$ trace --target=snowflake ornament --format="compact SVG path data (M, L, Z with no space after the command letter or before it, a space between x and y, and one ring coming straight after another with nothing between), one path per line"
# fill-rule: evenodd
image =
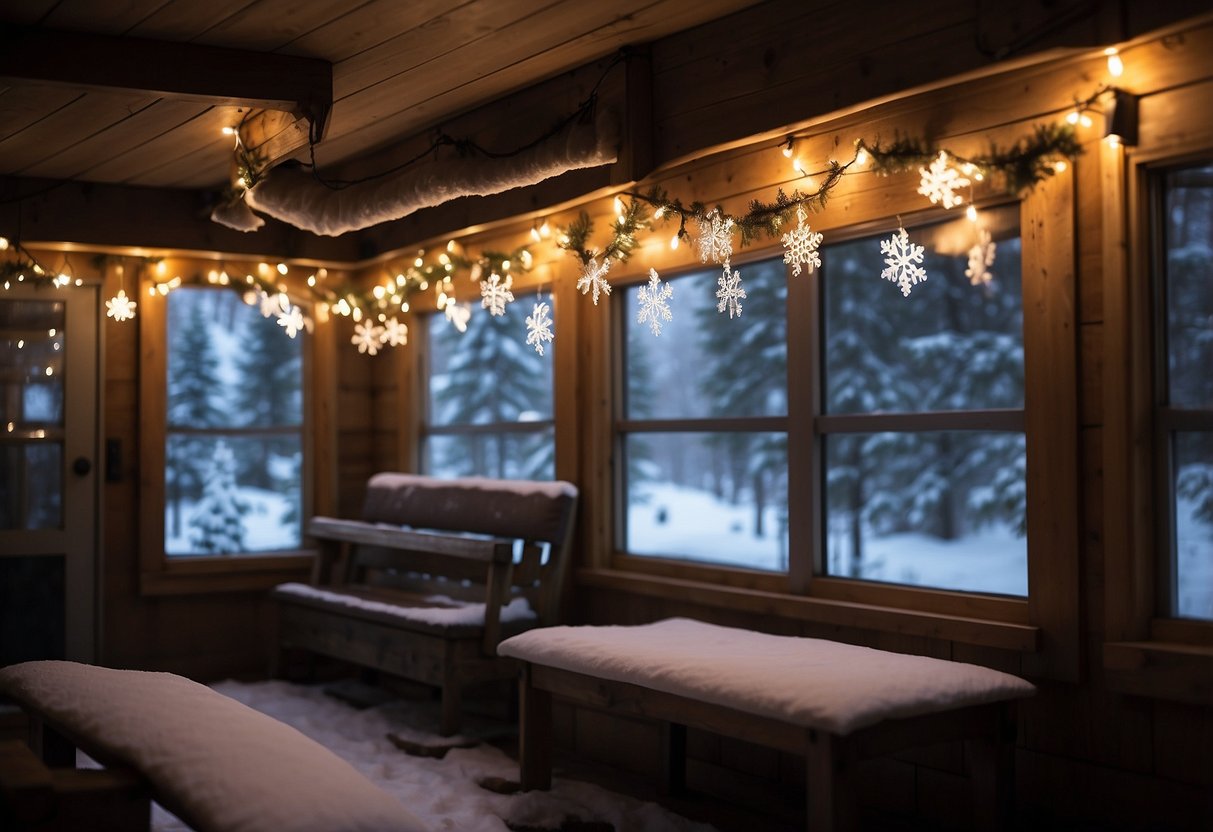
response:
M453 301L448 303L444 310L445 318L461 333L466 332L471 315L471 309L466 306L456 305Z
M660 335L662 321L668 322L672 320L672 313L668 303L673 294L673 288L667 283L663 284L656 270L651 268L649 272L649 280L647 286L639 288L638 297L639 307L637 317L637 324L648 322L654 336Z
M117 322L133 319L135 316L135 310L138 304L127 296L124 289L120 289L116 296L106 301L107 316L112 318Z
M295 306L291 306L288 310L281 311L277 316L277 322L279 326L283 327L286 334L289 338L294 339L300 331L304 329L305 325L305 321L301 309Z
M482 308L488 309L493 316L504 316L506 304L514 301L514 297L511 291L513 277L508 275L503 282L501 276L494 271L488 278L480 283L480 290L482 298Z
M785 264L792 264L792 276L799 275L803 264L810 273L821 265L818 249L824 237L820 232L813 232L805 222L807 214L802 207L797 207L797 227L784 234L781 239L786 249L784 260Z
M611 287L605 277L610 267L610 261L608 257L599 265L596 258L592 258L585 265L576 287L582 294L591 293L593 303L597 306L600 293L610 295Z
M290 305L286 295L282 293L270 294L262 292L259 304L260 312L264 318L276 317L281 314L288 311Z
M375 324L372 320L367 320L355 325L355 333L351 339L351 343L357 346L360 353L376 355L380 348L384 328Z
M544 343L551 343L554 339L552 329L553 322L549 315L550 307L546 302L536 302L531 315L525 319L528 334L526 340L526 345L532 345L540 356L544 355Z
M385 322L381 336L382 342L393 347L408 344L408 328L406 324L399 322L394 316Z
M926 271L919 264L923 262L924 247L910 242L907 231L902 226L891 238L880 242L881 254L885 256L886 267L881 273L882 278L896 283L902 291L903 296L909 296L912 286L927 279Z
M742 310L741 300L747 298L746 292L741 285L741 276L739 271L733 271L727 262L724 270L718 281L719 290L715 293L718 300L717 308L719 313L724 313L727 309L730 319L741 316Z
M698 241L698 249L701 262L729 263L732 252L732 236L733 222L732 218L722 218L720 210L715 208L706 221L700 223L700 235Z
M931 162L928 168L919 168L921 179L918 193L928 197L932 204L940 204L947 209L963 204L963 199L955 190L970 186L970 180L961 175L960 171L950 166L946 152L940 151L939 155Z
M982 285L987 285L992 281L993 276L989 269L995 262L996 246L989 231L981 228L978 233L978 241L968 252L968 264L965 273L973 286Z

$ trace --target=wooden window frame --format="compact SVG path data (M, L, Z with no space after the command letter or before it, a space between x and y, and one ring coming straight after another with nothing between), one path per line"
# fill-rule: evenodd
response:
M1165 362L1159 264L1158 178L1163 171L1213 159L1213 132L1204 137L1194 136L1181 143L1135 149L1101 146L1104 193L1105 340L1104 381L1105 424L1103 445L1106 587L1103 668L1109 688L1130 694L1206 704L1213 698L1213 622L1172 617L1166 583L1172 569L1170 523L1162 518L1170 512L1169 451L1172 424L1159 400L1160 362ZM1165 131L1166 117L1152 131L1142 124L1145 137Z
M1021 672L1064 680L1077 680L1080 671L1077 344L1073 173L1062 173L1043 182L1020 200L1024 308L1025 402L1022 419L1027 445L1029 590L1026 599L865 582L814 575L811 558L791 556L788 575L635 556L617 550L609 531L615 512L604 506L605 517L594 516L591 547L605 551L577 576L583 585L664 597L675 596L712 605L839 626L851 626L1000 648L1019 653ZM814 425L820 411L816 385L788 383L789 496L812 493L821 471ZM817 321L815 274L789 280L788 308L792 320ZM795 354L817 362L816 326L788 327L789 374ZM889 227L888 217L873 213L829 234L832 241ZM618 483L599 472L610 463L590 454L595 483L618 506ZM620 368L619 325L601 326L610 346L600 348L615 368ZM819 519L794 511L795 541L812 540L811 528L820 528ZM1007 413L974 413L956 417L961 424L1011 424ZM618 460L617 412L612 412L608 429L599 435ZM903 215L907 227L943 218L939 210ZM747 253L744 260L763 259L781 250L773 246ZM623 372L606 370L608 382L617 395ZM628 274L612 281L618 286L642 280L641 274ZM820 499L809 499L814 511L821 512Z
M208 556L168 557L164 545L165 466L167 430L167 295L149 291L155 285L146 271L139 280L140 396L140 553L139 591L146 596L265 590L285 581L307 578L316 550L304 546L297 550L215 557ZM317 430L317 421L328 424L330 418L319 403L318 389L335 388L333 361L319 359L324 350L332 350L330 325L318 321L312 336L303 339L304 421L301 432L304 457L301 476L302 518L332 503L332 489L318 483L317 471L332 471L331 451L324 451L318 437L332 431ZM217 291L233 290L197 284Z

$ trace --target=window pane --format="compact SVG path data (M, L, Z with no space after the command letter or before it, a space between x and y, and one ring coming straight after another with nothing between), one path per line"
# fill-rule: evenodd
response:
M169 556L247 553L297 549L301 543L301 521L302 443L299 433L279 435L168 435L166 454L165 549Z
M1017 205L981 212L977 225L964 219L913 229L910 240L926 247L923 265L929 277L906 299L894 285L879 278L883 263L879 243L888 234L823 247L823 259L825 411L830 413L901 412L1023 407L1023 359L1021 263ZM974 285L966 274L969 252L982 229L989 231L996 250L989 283Z
M168 428L245 427L295 427L302 426L302 336L290 339L274 318L264 318L257 307L246 305L237 294L229 290L185 286L168 294Z
M429 421L431 425L482 424L544 420L552 419L552 372L554 343L545 345L545 354L541 356L526 343L527 331L525 320L535 306L526 297L506 305L504 316L492 316L487 310L475 309L469 319L466 332L461 333L441 314L431 315L428 322L429 400Z
M716 267L670 280L672 321L663 322L659 336L653 336L648 323L637 323L638 295L644 284L628 287L625 293L626 381L625 419L786 416L786 320L787 272L781 258L744 265L739 268L747 298L742 301L743 316L731 319L717 311L717 281L722 269Z
M13 530L54 529L62 527L62 442L16 442L0 445L0 529Z
M9 431L63 425L63 394L62 373L65 345L64 322L65 308L63 303L51 301L0 301L0 424Z
M827 476L827 572L831 575L926 587L1017 595L1027 595L1027 566L1025 530L1025 445L1022 433L952 432L836 434L825 437Z
M425 440L425 469L429 474L440 477L485 476L498 478L551 480L555 478L554 459L554 428L548 428L533 432L525 432L462 434L431 434Z
M718 563L772 571L786 571L788 550L787 459L785 433L659 433L629 434L625 439L627 516L624 548L630 553Z
M1166 213L1165 217L1167 326L1169 401L1172 406L1190 408L1213 408L1213 164L1203 167L1170 172L1166 178Z
M1174 506L1175 556L1177 587L1177 615L1185 617L1213 620L1213 432L1178 432L1174 437L1175 502Z

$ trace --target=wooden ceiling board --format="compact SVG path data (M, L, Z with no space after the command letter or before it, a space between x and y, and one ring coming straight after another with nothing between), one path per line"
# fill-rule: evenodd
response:
M323 58L337 64L389 41L400 33L422 26L432 19L474 3L479 0L413 0L407 3L396 0L370 0L336 19L299 37L281 49L282 52Z
M520 23L496 35L510 45L507 55L470 44L445 54L444 58L472 71L465 73L445 73L425 65L335 102L326 139L316 149L321 163L331 163L383 147L397 137L430 127L445 118L523 87L540 78L546 78L601 57L626 44L648 41L669 30L675 31L736 8L736 0L704 0L689 8L676 0L633 2L631 11L619 12L615 6L597 6L598 14L587 17L583 3L565 0L562 11L593 24L592 30L567 25L565 30L585 32L556 43Z
M86 93L82 90L57 87L30 85L17 85L11 87L0 95L0 141L4 141L52 114L57 110L83 97ZM7 171L7 160L2 165Z
M165 127L160 133L138 145L129 148L86 170L82 176L88 180L116 183L145 184L141 179L148 171L180 158L208 143L227 148L229 160L231 145L225 142L221 132L222 127L238 121L238 116L233 119L234 107L203 107L199 112L180 123ZM226 180L228 166L224 165L215 182L220 183Z
M58 153L21 171L22 175L61 179L81 179L86 172L134 148L141 147L162 132L164 123L177 124L187 123L207 109L207 105L195 102L160 99L151 105L82 139Z
M25 2L19 2L11 3L12 7L4 9L3 15L4 21L26 25L34 25L39 23L43 17L53 9L60 0L25 0Z
M124 33L168 4L169 0L92 0L62 0L36 22L41 27L115 35Z
M303 4L297 0L258 0L192 38L192 42L209 45L272 52L280 49L299 37L339 18L353 5L350 0L312 0Z
M20 132L0 141L0 156L6 159L6 168L28 176L28 169L83 141L103 130L154 104L158 98L152 95L136 95L91 91Z
M128 30L125 34L131 36L172 41L190 42L212 27L254 4L257 0L207 0L203 3L196 0L172 0Z

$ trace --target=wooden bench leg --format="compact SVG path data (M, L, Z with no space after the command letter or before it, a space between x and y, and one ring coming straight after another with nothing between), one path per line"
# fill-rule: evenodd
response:
M31 714L29 718L29 729L28 742L29 746L47 766L58 768L76 768L76 749L74 744L55 730L47 725L39 718Z
M461 725L462 692L459 683L455 680L449 680L442 686L441 697L441 717L440 734L444 736L451 736L459 732Z
M807 829L811 832L840 832L856 829L856 807L852 793L847 761L844 752L844 741L830 734L810 729L807 733L806 751L807 797Z
M552 750L552 698L550 692L530 686L531 667L527 664L520 683L520 781L522 790L547 790L551 788Z
M663 777L662 788L666 795L676 796L686 793L686 757L687 729L685 725L669 722L662 722Z
M983 735L965 741L965 751L971 779L974 813L974 828L983 832L1000 832L1010 827L1010 820L1013 809L1014 767L1014 723L1008 708L998 708L992 716L993 723Z

